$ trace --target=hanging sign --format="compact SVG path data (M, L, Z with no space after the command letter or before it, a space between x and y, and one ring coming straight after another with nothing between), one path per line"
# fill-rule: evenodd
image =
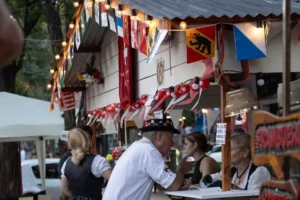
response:
M90 16L89 13L89 0L85 0L84 2L85 12L86 18L86 22L88 22Z
M96 23L100 24L100 14L99 10L100 12L99 3L95 2L94 7L95 15L95 19Z
M272 166L277 178L282 179L283 175L282 171L283 157L290 156L300 160L300 113L293 114L286 117L281 118L273 115L269 113L262 111L256 111L253 116L253 129L255 131L252 137L252 152L253 162L258 166L264 165L268 164Z
M294 180L282 181L281 181L270 180L263 183L260 192L260 199L263 200L300 200L299 192L300 190L300 186L298 182Z
M216 139L216 143L217 145L221 145L226 144L226 128L227 124L225 123L217 123L217 128Z

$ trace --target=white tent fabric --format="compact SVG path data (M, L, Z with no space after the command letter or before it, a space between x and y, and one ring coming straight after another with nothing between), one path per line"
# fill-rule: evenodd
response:
M42 186L43 190L45 190L45 140L50 139L61 138L61 131L64 130L64 121L61 115L62 113L57 109L49 113L49 108L50 104L49 102L21 96L5 92L0 92L0 142L21 141L29 141L31 140L36 142L36 147L39 164L40 172L44 172L44 173L41 173Z

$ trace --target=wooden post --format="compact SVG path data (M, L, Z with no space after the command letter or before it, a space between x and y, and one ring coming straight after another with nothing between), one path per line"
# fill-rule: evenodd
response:
M125 128L126 128L128 127L124 127L124 122L123 124L123 128L120 127L120 122L118 125L119 129L118 127L118 135L119 145L122 146L125 144ZM120 116L122 116L124 113L125 112L121 110L120 112Z
M91 153L95 155L97 154L96 143L96 123L95 123L91 126L93 134L92 135L92 152Z
M221 86L221 117L222 123L227 123L226 134L226 144L224 145L222 145L222 191L227 191L231 190L231 140L230 136L231 126L231 119L230 117L226 118L225 116L226 98L226 94L229 90L229 88L225 88L224 86Z

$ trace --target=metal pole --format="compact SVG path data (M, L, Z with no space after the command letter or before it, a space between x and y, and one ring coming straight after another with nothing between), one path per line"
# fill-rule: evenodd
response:
M291 69L291 29L290 25L291 17L291 0L283 0L283 49L284 53L283 60L283 117L289 115L290 111L290 91L291 73L290 75ZM290 158L286 158L288 159L284 159L283 169L284 175L284 179L287 180L290 178Z

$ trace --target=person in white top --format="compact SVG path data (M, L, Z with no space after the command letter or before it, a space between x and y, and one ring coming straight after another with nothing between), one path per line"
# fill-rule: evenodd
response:
M143 138L140 140L132 144L121 156L113 170L104 193L103 200L150 200L152 188L155 182L161 185L163 188L174 191L182 188L186 188L184 174L190 170L194 164L194 162L187 162L185 157L180 162L176 174L167 168L165 170L165 164L163 156L166 156L170 149L174 145L173 138L173 133L181 133L174 128L171 120L152 119L145 122L145 126L141 130L143 133Z
M251 190L258 190L261 186L264 181L271 179L271 175L267 168L263 166L257 167L252 163L251 156L251 136L248 134L240 130L240 132L232 134L231 139L231 162L233 166L231 170L232 182L232 189ZM222 186L222 172L221 172L205 176L203 179L203 183L209 185L207 187Z
M105 158L98 155L93 155L90 153L91 149L91 145L90 136L86 132L79 128L75 128L70 131L68 138L68 142L70 147L72 151L72 156L67 159L64 163L61 170L61 188L63 196L76 200L82 199L97 200L102 200L102 187L104 179L108 180L111 174L111 168L109 164Z

